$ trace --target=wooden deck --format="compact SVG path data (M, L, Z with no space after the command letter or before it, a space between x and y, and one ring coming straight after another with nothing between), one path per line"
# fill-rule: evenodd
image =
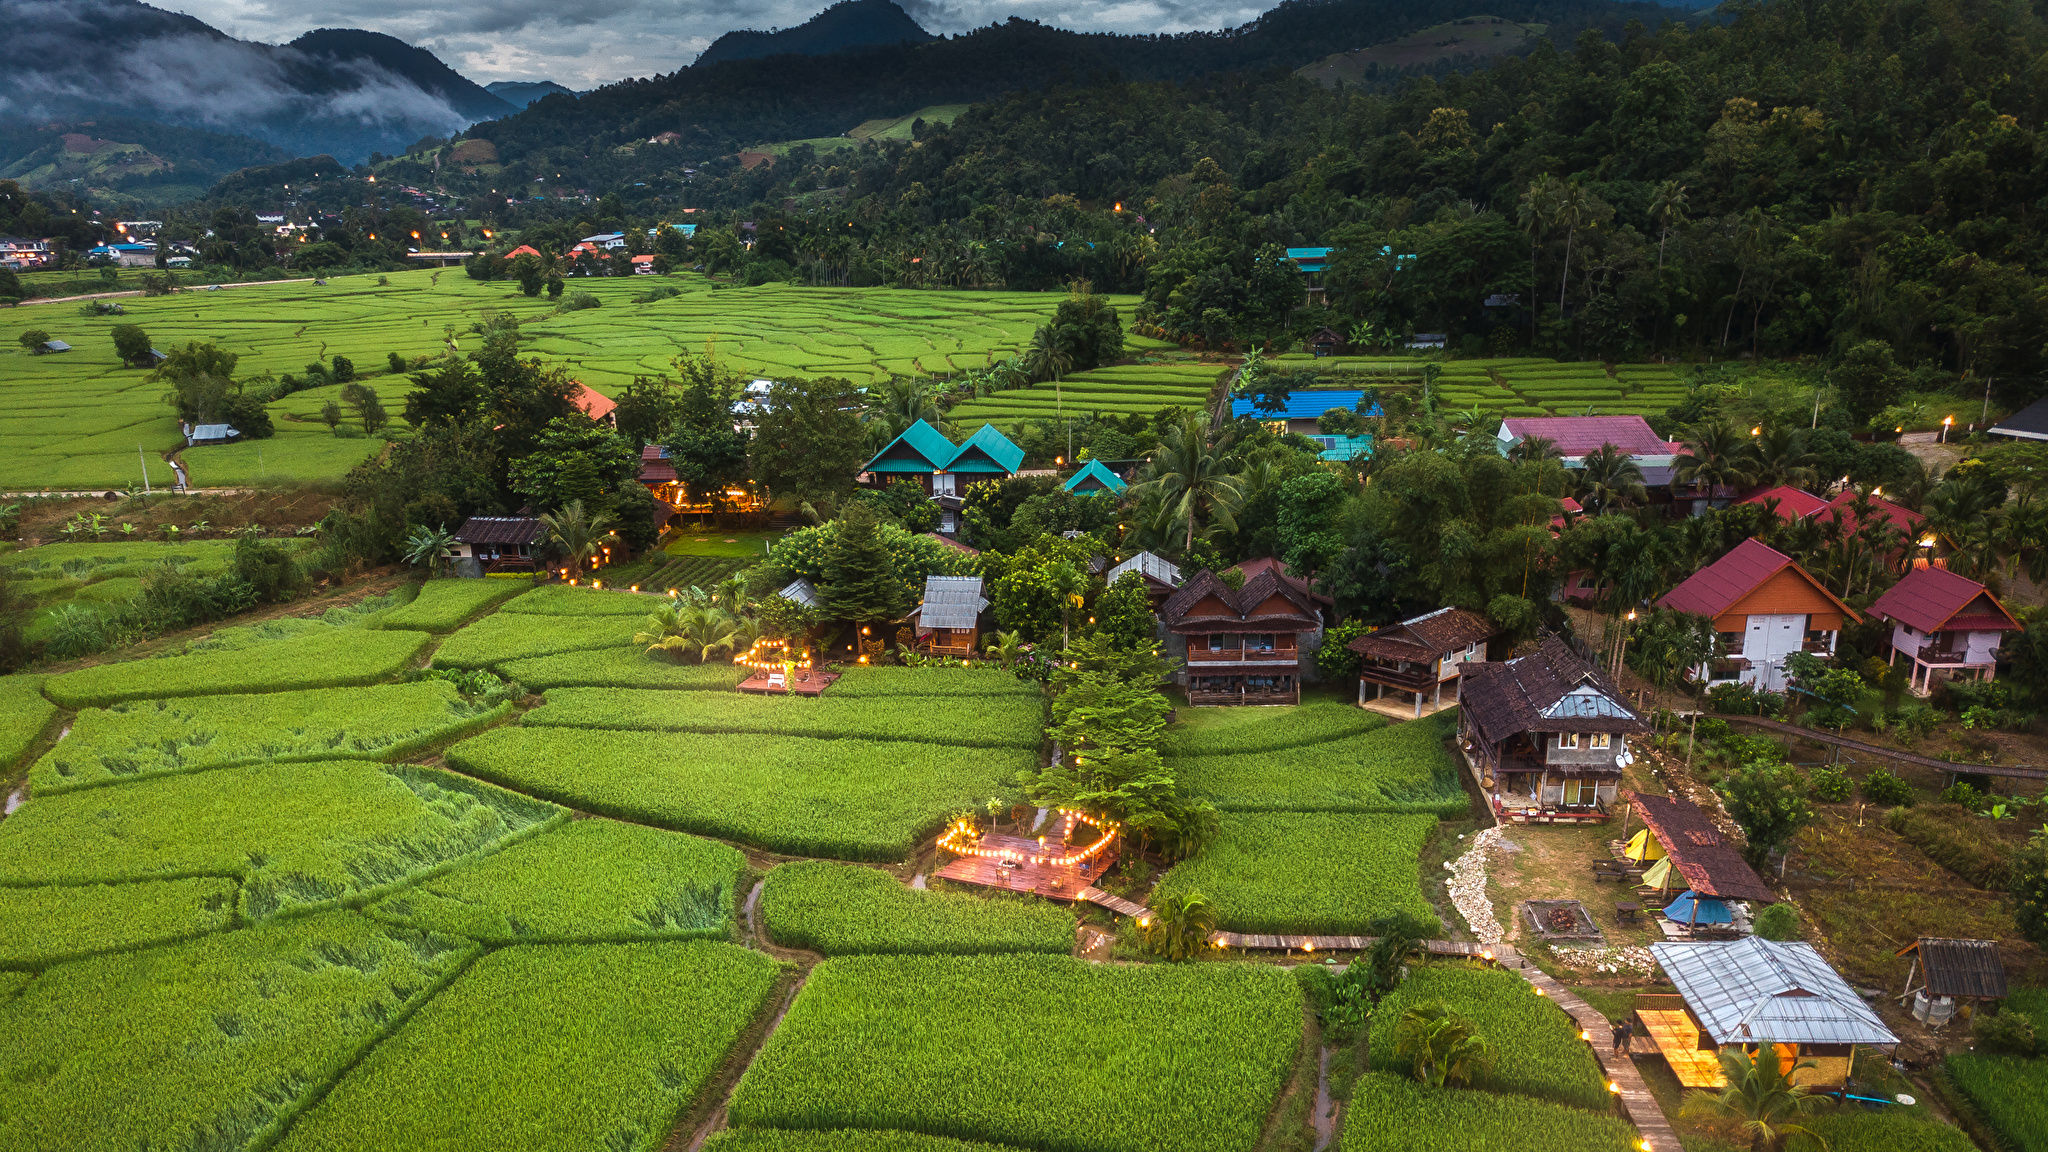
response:
M1638 1009L1636 1013L1649 1037L1671 1068L1684 1088L1721 1089L1726 1083L1715 1051L1699 1049L1700 1032L1683 1010L1656 1010Z
M934 875L948 880L1014 892L1027 892L1057 900L1095 899L1084 894L1097 891L1092 886L1095 879L1109 872L1118 858L1114 847L1079 865L1034 864L1028 860L1010 861L963 855L935 871ZM1042 849L1037 840L992 833L980 837L979 846L989 849L1008 849L1027 854L1072 851L1049 845ZM1139 915L1144 913L1143 906L1133 905Z
M1599 1039L1589 1045L1609 1077L1624 1116L1635 1126L1641 1138L1636 1147L1644 1152L1683 1152L1679 1139L1630 1057L1610 1051L1606 1043L1609 1023L1602 1015L1557 981L1532 965L1518 970L1521 976L1573 1018L1584 1032Z
M838 678L839 673L815 671L808 673L808 680L796 680L786 687L769 685L770 672L758 671L736 686L739 692L764 695L788 695L792 693L806 697L818 697Z

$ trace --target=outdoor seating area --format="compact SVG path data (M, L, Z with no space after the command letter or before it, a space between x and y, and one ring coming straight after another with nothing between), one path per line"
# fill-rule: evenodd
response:
M1062 901L1076 901L1113 867L1118 857L1113 846L1086 858L1069 862L1074 854L1060 855L1064 850L1046 840L990 833L982 835L976 845L977 854L963 855L934 871L933 876L955 882L1041 896Z
M743 693L762 695L794 695L808 697L818 697L840 677L838 673L819 670L798 670L793 677L781 670L762 669L755 672L737 686L737 690Z

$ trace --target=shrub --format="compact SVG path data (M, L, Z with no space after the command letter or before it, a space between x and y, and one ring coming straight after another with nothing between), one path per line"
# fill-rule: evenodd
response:
M1994 1014L1977 1014L1973 1020L1972 1031L1982 1049L1992 1054L2025 1057L2038 1055L2039 1045L2032 1019L2024 1011L2008 1010Z
M448 636L432 657L434 667L481 668L520 658L627 646L642 624L634 618L613 616L588 618L521 615L499 612L477 621ZM419 635L423 642L425 635L399 631L389 635Z
M172 658L102 665L56 676L45 682L45 692L55 703L68 708L103 706L125 700L338 687L368 684L392 678L429 643L428 635L409 632L375 632L318 626L305 634L237 651L206 652Z
M918 839L940 827L950 813L1006 793L1004 782L1035 762L1035 753L1015 749L965 753L956 748L918 743L699 735L683 741L669 734L572 729L504 728L481 734L448 750L448 761L461 770L534 795L557 797L582 810L752 844L785 853L859 860L900 861Z
M1836 766L1821 766L1809 771L1809 792L1814 799L1834 803L1846 802L1853 795L1854 782L1847 772Z
M1866 800L1884 806L1911 806L1915 800L1911 786L1886 766L1880 765L1872 770L1861 785L1861 791Z
M1261 752L1177 757L1169 762L1175 777L1190 794L1207 799L1224 811L1370 812L1432 814L1446 818L1464 813L1470 805L1459 778L1459 768L1443 743L1456 725L1456 714L1448 710L1422 720L1376 728L1362 734L1299 747L1284 753L1284 770L1276 771L1274 753Z
M349 759L395 760L507 714L511 705L464 701L455 685L443 682L379 686L350 690L322 690L132 702L80 712L69 736L38 760L30 774L38 797L81 788L249 763Z
M494 944L587 942L730 937L747 859L737 850L718 842L645 827L597 819L575 821L393 894L369 909L374 918L397 924L460 935Z
M481 612L530 590L525 585L506 581L443 579L426 582L412 603L394 610L380 619L381 626L387 629L411 629L437 633L451 632Z
M558 307L561 312L569 312L597 308L601 306L601 302L598 297L591 293L581 290L569 294Z
M530 725L650 731L678 731L882 740L909 740L966 747L1036 749L1043 740L1044 707L1038 698L1010 695L975 702L972 723L951 723L915 698L863 697L755 697L734 693L700 696L681 709L667 691L589 688L552 689L544 706L527 713L524 722Z
M1034 1148L1115 1149L1179 1152L1252 1146L1291 1071L1302 1036L1302 995L1290 974L1264 966L1232 964L1098 966L1066 956L1012 955L963 957L845 957L819 963L792 1008L742 1078L730 1101L729 1116L736 1125L804 1129L879 1128ZM860 1037L860 1059L846 1059L852 1037Z
M1790 903L1777 903L1767 907L1757 915L1753 925L1754 934L1764 940L1786 942L1800 940L1799 918L1796 910Z
M741 1035L765 1007L780 967L769 957L730 945L699 942L509 948L488 954L355 1068L277 1146L281 1152L344 1152L410 1148L556 1148L570 1146L641 1150L662 1147L679 1113L704 1089Z
M52 967L35 979L37 1011L8 1013L8 1043L0 1046L0 1078L9 1083L36 1082L36 1092L13 1095L0 1120L0 1146L94 1148L242 1148L266 1146L312 1098L476 955L477 947L466 940L393 931L353 913L308 918Z
M0 824L0 885L120 883L199 875L240 877L239 913L251 921L363 900L470 855L567 817L556 807L436 769L335 761L244 766L35 798Z
M52 886L10 889L0 904L0 968L40 968L97 953L158 945L204 935L228 927L234 914L235 882L219 876L110 885Z
M1925 856L1972 884L1994 891L2004 891L2011 883L2015 851L1992 832L1986 822L1964 810L1951 807L1936 810L1896 808L1885 814L1885 826L1920 850Z
M1218 927L1245 933L1364 935L1371 922L1389 915L1408 916L1429 927L1428 936L1441 931L1432 908L1421 892L1415 862L1438 823L1432 816L1359 816L1346 813L1225 813L1220 837L1199 855L1175 865L1154 889L1153 900L1199 890L1215 905Z
M863 953L947 953L1024 952L1069 953L1074 945L1074 916L1064 907L1028 896L908 888L887 873L870 868L816 861L783 864L769 871L759 904L768 932L782 946L808 949L830 956Z
M1372 1068L1388 1072L1405 1071L1409 1063L1397 1055L1394 1022L1411 1007L1439 1000L1474 1023L1478 1035L1489 1042L1493 1057L1492 1065L1475 1073L1473 1087L1493 1092L1512 1093L1603 1113L1611 1108L1606 1078L1588 1045L1579 1039L1578 1024L1553 1002L1540 995L1522 978L1510 972L1460 965L1427 965L1416 969L1377 1005L1370 1039Z
M1354 1152L1434 1152L1451 1147L1463 1152L1631 1152L1636 1146L1635 1131L1627 1122L1612 1116L1590 1116L1578 1109L1466 1089L1423 1087L1403 1077L1378 1072L1361 1076L1354 1085L1343 1123L1342 1146Z

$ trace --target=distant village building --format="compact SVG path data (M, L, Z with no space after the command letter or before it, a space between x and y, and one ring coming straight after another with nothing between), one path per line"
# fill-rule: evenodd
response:
M1300 683L1312 675L1312 657L1323 638L1324 610L1331 601L1312 592L1306 581L1288 575L1279 561L1269 557L1244 562L1235 568L1245 576L1241 588L1233 589L1215 573L1205 570L1190 578L1166 600L1159 615L1169 635L1167 655L1185 660L1177 675L1192 705L1299 704Z
M1676 456L1686 450L1683 444L1663 440L1641 416L1584 416L1580 417L1513 417L1503 421L1496 435L1503 453L1528 439L1539 438L1551 442L1567 468L1582 468L1586 456L1609 444L1627 455L1642 471L1646 487L1666 487L1672 483Z
M1329 247L1290 247L1285 250L1286 257L1294 263L1304 276L1305 288L1305 305L1313 305L1326 302L1328 291L1322 281L1322 275L1327 269L1329 257L1333 249ZM1319 351L1316 355L1326 355Z
M0 237L0 263L15 271L31 270L42 267L53 258L52 240L15 237Z
M181 429L188 447L195 446L227 443L239 439L241 434L229 424L221 423L194 425L181 421Z
M1984 585L1938 567L1914 568L1868 608L1869 616L1893 624L1890 662L1894 667L1905 656L1909 691L1922 697L1929 694L1935 684L1956 679L1993 681L1999 649L2006 635L2024 630L2020 623Z
M1784 661L1795 652L1832 656L1844 621L1861 622L1861 617L1789 557L1751 537L1721 559L1693 574L1656 602L1661 607L1711 619L1723 653L1690 670L1691 677L1709 684L1739 683L1761 690L1783 692L1789 676Z
M538 519L526 517L470 517L454 535L448 554L458 561L458 567L465 575L478 576L494 571L538 571L541 566L538 553L538 544L546 528Z
M591 420L610 426L616 426L615 402L576 380L575 389L569 396L571 404Z
M1114 495L1121 495L1127 487L1126 482L1098 460L1091 459L1078 471L1062 484L1062 488L1079 496L1096 492L1108 492Z

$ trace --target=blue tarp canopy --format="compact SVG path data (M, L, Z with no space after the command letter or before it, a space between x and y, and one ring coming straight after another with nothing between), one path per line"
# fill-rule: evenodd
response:
M1361 390L1305 389L1291 392L1280 411L1263 411L1257 408L1253 397L1238 398L1231 401L1232 418L1248 416L1263 420L1294 419L1316 419L1331 409L1340 408L1354 411L1364 394ZM1369 418L1378 418L1383 412L1376 402L1363 415Z
M1732 924L1734 919L1732 911L1724 901L1710 897L1699 897L1689 888L1664 909L1664 916L1675 923L1688 924Z

